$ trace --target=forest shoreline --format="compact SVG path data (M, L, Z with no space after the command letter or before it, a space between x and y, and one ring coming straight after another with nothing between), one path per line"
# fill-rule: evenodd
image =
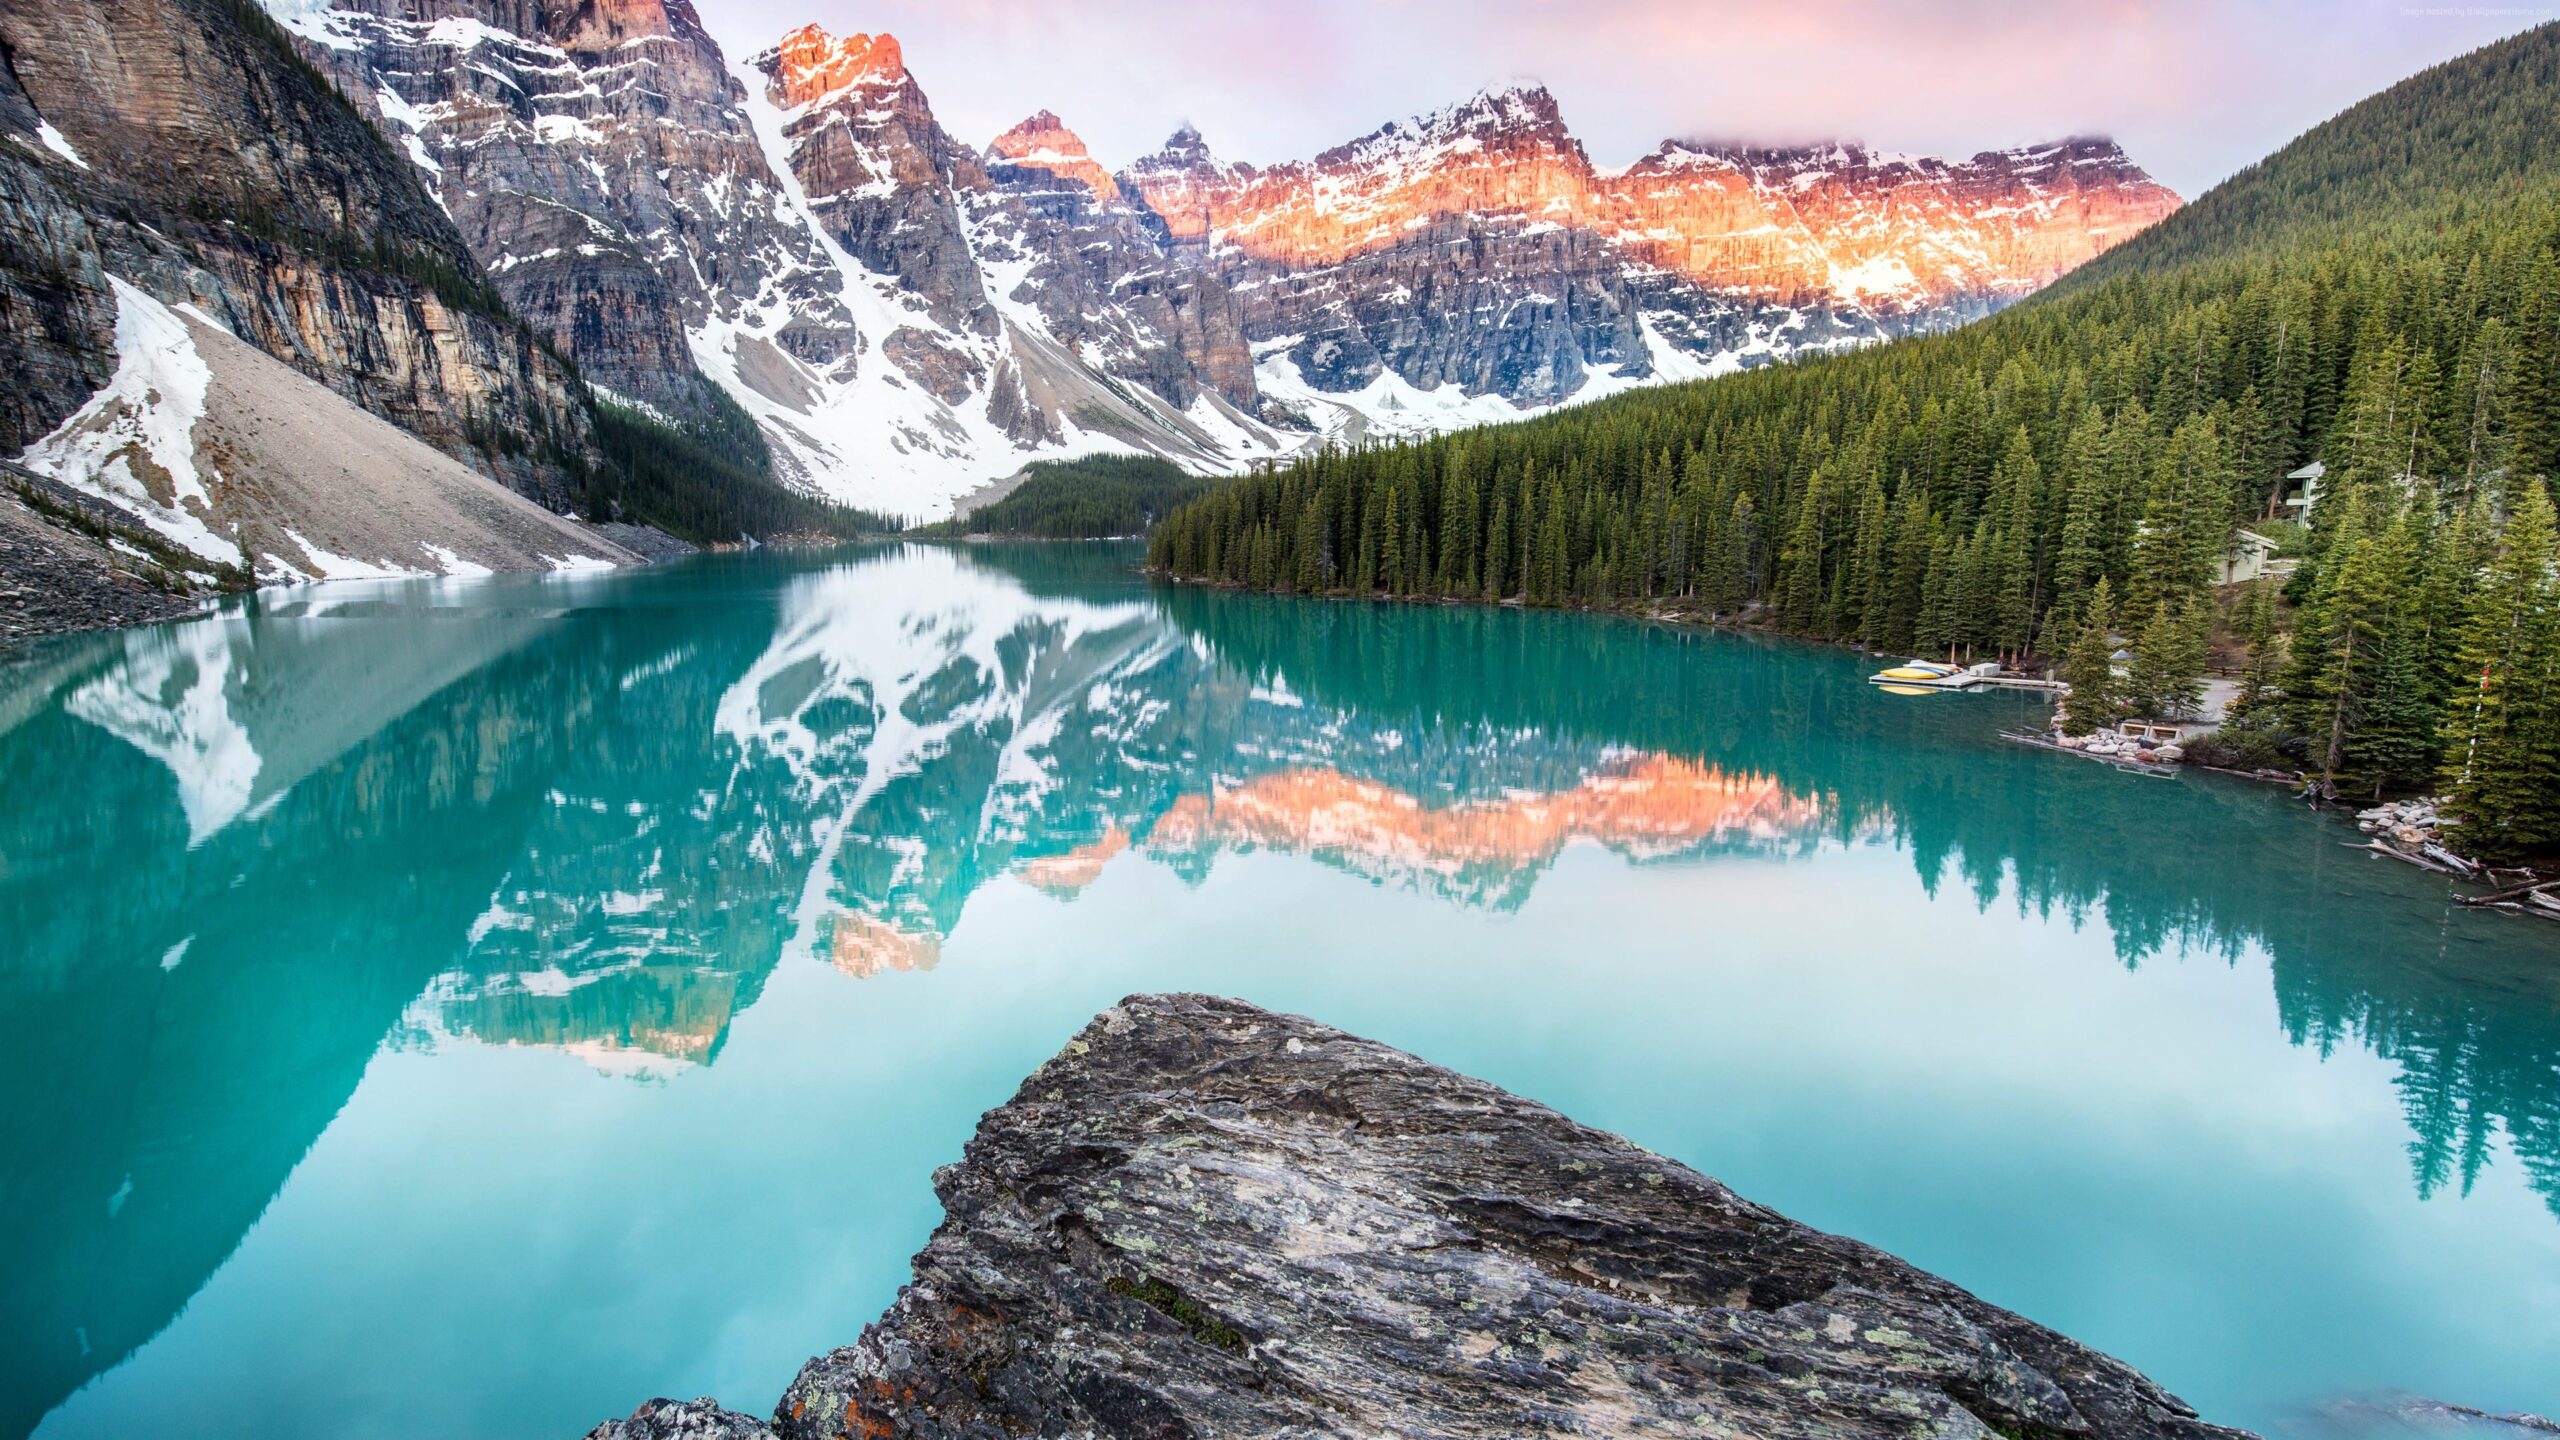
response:
M1575 605L1533 604L1511 596L1496 602L1451 596L1366 594L1351 590L1280 591L1237 581L1211 580L1182 575L1159 566L1141 565L1136 570L1152 584L1219 590L1291 600L1526 611L1603 616L1865 656L1890 656L1901 652L1877 649L1860 641L1828 639L1793 632L1774 624L1759 624L1686 610L1583 603ZM2460 857L2479 871L2467 876L2365 833L2360 841L2341 842L2444 876L2448 883L2448 898L2464 908L2481 908L2480 899L2503 888L2499 877L2541 876L2560 888L2560 871L2542 863L2500 867L2466 854ZM2307 771L2246 770L2188 760L2181 767L2243 783L2292 791L2316 813L2332 816L2356 834L2359 815L2382 800L2341 797L2311 798L2318 779ZM2497 906L2542 918L2560 918L2512 906ZM2458 886L2474 886L2480 894L2465 894Z

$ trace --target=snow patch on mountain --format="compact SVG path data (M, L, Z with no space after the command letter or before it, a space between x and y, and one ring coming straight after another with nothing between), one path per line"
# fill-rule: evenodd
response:
M185 321L165 305L120 278L108 276L118 307L115 335L117 367L107 384L57 429L32 445L20 459L27 468L124 507L168 540L205 559L229 563L240 559L237 542L217 529L214 502L197 465L195 429L203 415L213 372L198 353Z

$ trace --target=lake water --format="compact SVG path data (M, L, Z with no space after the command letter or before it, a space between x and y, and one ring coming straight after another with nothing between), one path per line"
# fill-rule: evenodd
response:
M2221 1421L2298 1435L2337 1397L2398 1387L2472 1405L2560 1412L2560 925L2458 912L2435 879L2346 849L2353 832L2261 786L2137 777L1997 741L2044 703L2018 694L1882 695L1856 656L1590 616L1286 601L1144 585L1125 546L709 556L630 575L320 587L174 626L52 643L0 671L0 1434L570 1438L650 1396L708 1394L763 1412L806 1356L852 1339L886 1304L939 1214L928 1180L1027 1072L1124 993L1194 988L1307 1014L1494 1081L1692 1165L1806 1222L1862 1237L2138 1365Z

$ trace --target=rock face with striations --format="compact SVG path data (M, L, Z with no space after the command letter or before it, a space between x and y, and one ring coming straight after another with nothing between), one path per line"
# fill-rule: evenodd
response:
M1041 327L1112 377L1136 382L1179 407L1190 407L1206 388L1250 413L1258 404L1251 354L1235 295L1221 278L1179 262L1162 247L1148 211L1131 203L1074 132L1043 110L996 138L983 157L991 188L970 197L979 251L994 299L1036 312Z
M947 1214L891 1310L853 1345L809 1362L780 1403L770 1429L785 1437L1211 1436L1516 1436L1525 1434L2232 1438L2130 1368L1865 1245L1801 1226L1688 1169L1485 1084L1305 1020L1214 997L1135 997L1101 1016L981 1124L962 1161L935 1177ZM707 1402L653 1404L591 1440L698 1435L740 1440L766 1431Z
M589 434L574 376L506 317L451 220L341 96L299 64L287 39L263 16L217 0L54 0L0 7L0 361L27 385L0 410L0 449L15 451L57 425L113 372L116 317L110 274L166 300L191 302L257 348L447 452L493 470L510 486L550 505L565 502L571 481L557 457L585 454Z
M2178 201L2104 140L2079 140L1955 161L1876 153L1851 144L1769 151L1671 141L1624 171L1594 167L1543 87L1513 85L1377 131L1306 161L1265 168L1221 163L1189 126L1118 179L1157 213L1171 246L1252 298L1243 315L1250 339L1310 401L1361 389L1388 372L1425 392L1445 386L1537 407L1574 396L1595 378L1662 378L1955 324L2025 294L2174 209Z
M508 302L605 391L687 419L714 415L716 402L694 355L694 337L722 337L715 366L778 351L819 372L850 361L859 341L815 238L799 220L744 109L746 94L688 0L592 0L572 6L517 0L331 0L325 4L278 0L271 6L311 56L414 162Z

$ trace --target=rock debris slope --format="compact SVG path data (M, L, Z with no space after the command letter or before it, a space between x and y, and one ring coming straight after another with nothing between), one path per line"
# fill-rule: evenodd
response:
M2232 1437L2128 1367L1867 1246L1801 1226L1686 1168L1487 1085L1317 1024L1220 998L1138 996L1105 1013L984 1121L961 1161L935 1177L947 1214L891 1310L853 1345L810 1361L782 1400L770 1429L785 1437L1632 1435ZM590 1440L761 1436L766 1426L710 1404L656 1402Z
M112 380L135 294L154 304L189 304L231 333L321 385L548 506L567 502L573 466L548 457L584 457L589 438L574 376L496 308L465 242L408 165L386 149L326 81L306 70L265 17L224 0L54 0L0 5L0 356L16 384L0 408L0 451L35 443Z
M577 374L506 313L452 220L400 158L263 13L239 0L55 0L0 6L0 374L0 448L67 505L22 499L12 527L18 572L6 626L17 634L129 620L167 607L131 605L131 582L182 597L203 587L184 575L270 581L624 564L629 552L557 517L599 460Z

